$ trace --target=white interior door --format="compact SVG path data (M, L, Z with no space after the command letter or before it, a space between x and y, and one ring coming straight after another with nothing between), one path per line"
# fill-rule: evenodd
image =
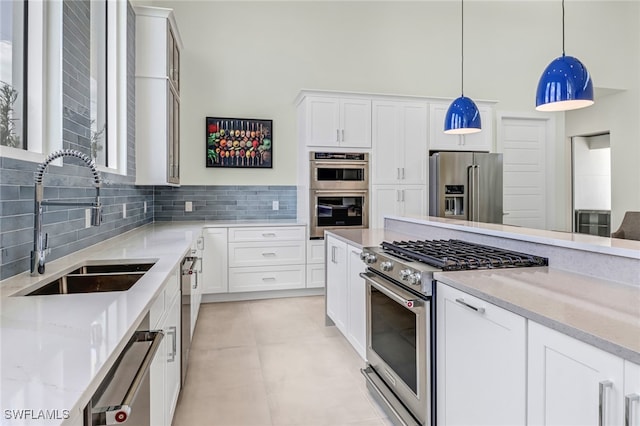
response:
M547 193L546 189L547 181L546 151L548 134L547 129L547 120L543 119L502 117L500 121L503 158L503 205L505 215L503 219L504 224L543 229L547 228L546 212L547 206Z

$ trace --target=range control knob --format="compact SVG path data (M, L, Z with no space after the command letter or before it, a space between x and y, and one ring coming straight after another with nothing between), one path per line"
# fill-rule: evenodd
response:
M373 254L368 254L365 259L365 263L370 264L372 264L376 262L377 260L376 256Z
M380 264L381 269L386 272L391 271L393 268L393 262L389 261L385 261Z
M361 252L359 258L360 256L361 261L365 262L368 255L366 252L363 251Z
M406 281L411 274L412 276L412 271L409 269L404 269L399 272L399 274L401 279Z
M413 273L408 276L408 280L409 284L414 285L419 284L421 279L421 277L420 273L416 272L414 273Z

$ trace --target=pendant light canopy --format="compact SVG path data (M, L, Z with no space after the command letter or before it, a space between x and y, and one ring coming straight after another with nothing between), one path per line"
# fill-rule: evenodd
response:
M466 134L481 132L481 120L478 108L472 99L464 96L464 0L461 0L461 96L453 101L448 109L445 117L444 132L448 134Z
M539 81L536 96L536 111L563 111L583 108L594 104L593 82L590 75L583 63L574 57L565 55L565 25L564 0L562 0L562 56L555 59L546 67Z

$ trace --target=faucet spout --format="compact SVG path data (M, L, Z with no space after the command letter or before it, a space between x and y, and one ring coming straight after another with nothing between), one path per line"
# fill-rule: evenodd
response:
M34 246L31 253L30 266L31 275L45 274L45 265L46 251L48 247L48 234L43 234L42 228L43 208L44 205L82 206L87 206L91 207L91 226L99 226L102 221L102 205L100 199L100 189L102 181L100 174L96 167L95 162L88 156L78 151L69 149L64 149L52 153L37 167L34 179L35 183L34 216ZM92 172L94 185L96 189L95 201L91 203L54 201L48 201L44 200L44 195L43 176L47 167L53 160L66 156L79 158Z

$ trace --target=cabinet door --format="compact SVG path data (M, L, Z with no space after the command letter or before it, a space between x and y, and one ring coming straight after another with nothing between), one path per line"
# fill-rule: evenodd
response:
M524 425L526 420L526 327L526 320L522 317L438 282L437 289L437 353L436 357L437 375L437 425Z
M364 361L366 359L366 286L364 280L358 275L366 270L366 266L360 258L361 249L348 245L348 268L347 291L348 314L347 333L347 338L356 351Z
M202 257L202 294L219 293L224 293L228 292L228 283L227 260L228 256L227 245L227 228L206 228L203 230L204 246Z
M427 103L401 103L399 107L401 112L400 117L400 129L402 137L402 145L398 148L400 158L399 165L401 169L401 183L406 185L409 184L427 184L427 173L428 141L427 137L428 123ZM389 149L382 152L388 153Z
M574 425L578 426L622 425L623 397L623 360L611 354L529 320L528 363L528 425ZM599 421L599 408L602 404L603 410L603 420Z
M493 116L491 107L478 105L478 109L480 113L481 119L482 131L474 134L464 135L461 140L461 149L468 151L482 151L493 152Z
M326 292L327 314L333 321L338 329L345 335L347 334L347 298L346 294L347 282L347 244L332 237L326 237Z
M340 146L352 148L371 148L371 101L359 99L340 99Z
M462 143L462 137L459 135L444 134L444 123L447 111L450 103L431 103L429 107L430 111L429 128L429 150L437 151L440 150L463 150Z
M174 298L168 309L164 328L165 333L166 369L166 391L165 395L166 423L169 426L172 422L181 386L181 323L180 319L181 311L181 300L179 292Z
M373 124L372 145L373 151L371 157L371 180L373 184L397 184L401 176L401 162L403 154L403 147L401 147L399 113L397 103L386 101L374 101L372 105Z
M396 185L374 185L372 188L372 205L370 223L370 228L383 228L383 217L387 215L393 215L398 214L401 194Z
M325 269L324 264L311 264L306 266L306 288L321 288L325 286Z
M625 361L624 366L625 373L624 386L625 408L625 418L629 418L628 426L640 426L640 365Z
M315 146L334 147L339 145L340 139L340 104L338 98L309 97L305 99L307 115L306 118L306 140L308 146Z
M404 186L399 189L401 192L400 198L401 198L401 210L400 214L408 216L423 216L427 214L428 210L428 206L426 185L415 185L411 186Z

